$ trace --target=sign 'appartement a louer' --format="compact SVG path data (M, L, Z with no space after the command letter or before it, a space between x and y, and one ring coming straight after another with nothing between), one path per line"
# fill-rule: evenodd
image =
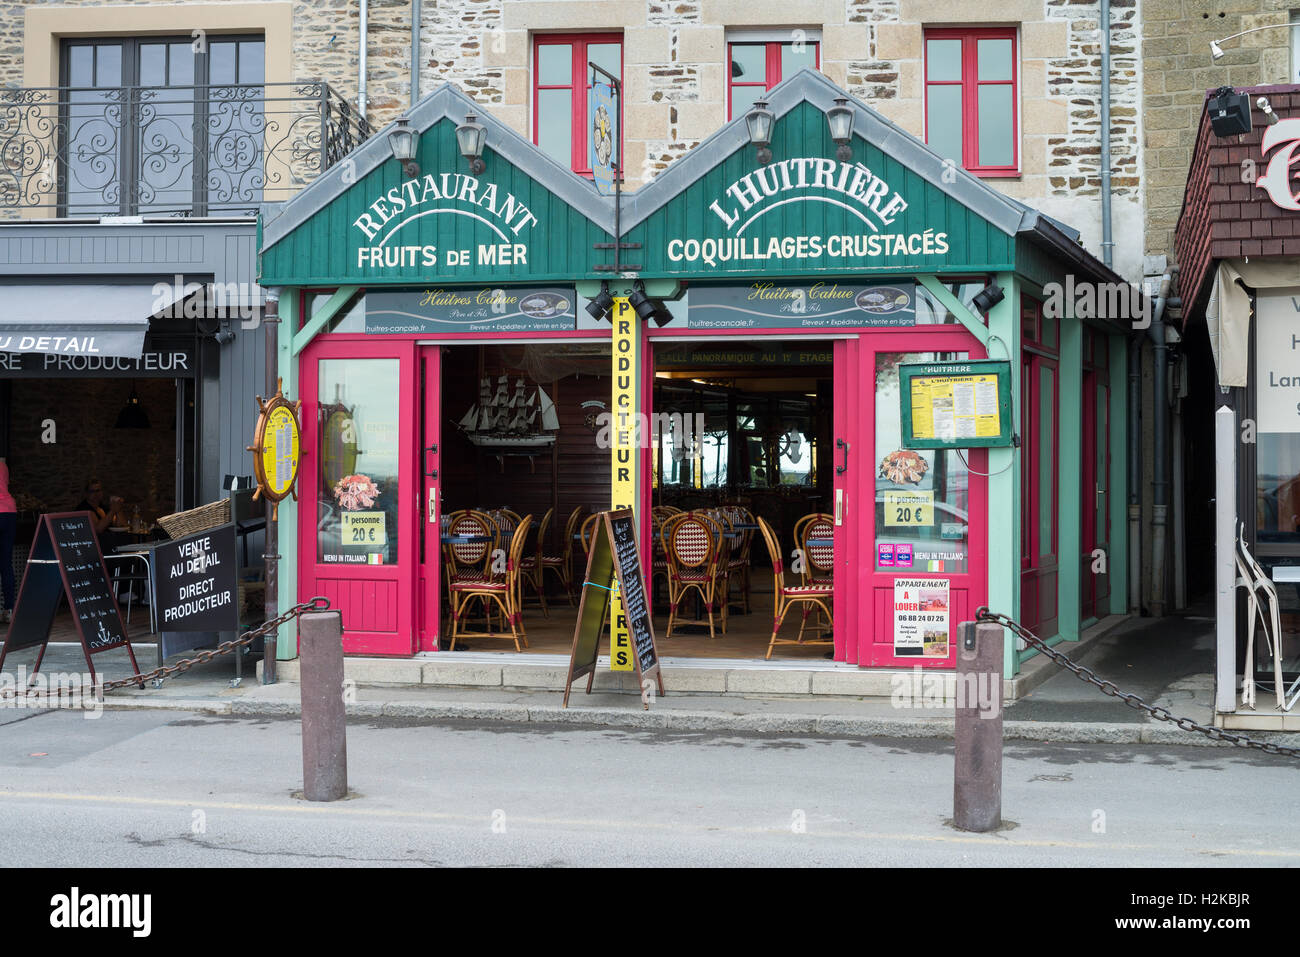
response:
M430 173L391 188L371 202L366 212L361 213L351 225L364 239L356 251L356 267L373 270L462 267L468 270L486 267L527 265L529 232L538 224L538 217L516 196L464 173ZM401 232L407 225L429 215L453 215L473 220L485 226L500 241L474 244L459 248L441 248L433 244L403 244Z
M667 242L666 255L671 262L701 263L711 267L738 261L793 260L831 261L904 255L915 256L945 255L949 250L948 233L929 229L916 233L893 231L899 217L908 207L908 202L885 181L862 163L844 163L815 156L778 161L742 176L727 187L722 198L711 201L709 208L725 228L723 237L673 238ZM821 203L842 209L862 225L851 231L826 235L746 235L747 231L770 212L793 203Z

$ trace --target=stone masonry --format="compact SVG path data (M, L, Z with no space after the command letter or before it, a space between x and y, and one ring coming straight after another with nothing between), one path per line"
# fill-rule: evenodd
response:
M1289 29L1267 30L1224 43L1224 57L1216 63L1210 55L1210 41L1268 24L1287 25L1292 4L1289 0L1143 0L1142 63L1144 82L1142 127L1145 150L1143 173L1147 205L1147 254L1173 257L1174 231L1181 210L1195 138L1207 91L1225 85L1238 86L1296 83L1296 64L1290 64Z

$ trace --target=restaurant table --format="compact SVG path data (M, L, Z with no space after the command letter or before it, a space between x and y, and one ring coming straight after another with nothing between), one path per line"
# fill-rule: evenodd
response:
M481 535L459 534L451 534L443 533L440 540L444 544L468 544L489 543L493 541L492 536Z
M812 547L833 547L834 543L834 538L828 538L816 537L806 539L805 544Z
M1300 583L1300 565L1293 565L1291 566L1274 566L1272 573L1272 580L1276 583Z

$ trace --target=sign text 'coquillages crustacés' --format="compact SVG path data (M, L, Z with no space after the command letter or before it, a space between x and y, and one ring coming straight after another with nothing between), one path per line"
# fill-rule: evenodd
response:
M891 231L900 215L909 207L905 199L862 163L844 163L822 158L806 157L778 161L742 176L725 188L723 197L712 202L709 208L724 228L725 236L670 238L665 252L671 262L699 262L712 268L727 264L773 260L837 260L885 257L945 255L949 250L948 233L929 229L919 232ZM863 225L849 231L840 229L828 235L745 235L750 227L770 212L793 203L814 202L840 208Z

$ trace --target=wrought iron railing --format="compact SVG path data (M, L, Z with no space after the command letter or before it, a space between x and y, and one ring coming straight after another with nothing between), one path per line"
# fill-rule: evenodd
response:
M324 81L298 83L153 87L0 89L0 219L121 215L178 216L252 216L261 202L284 200L341 159L371 133L366 121Z

